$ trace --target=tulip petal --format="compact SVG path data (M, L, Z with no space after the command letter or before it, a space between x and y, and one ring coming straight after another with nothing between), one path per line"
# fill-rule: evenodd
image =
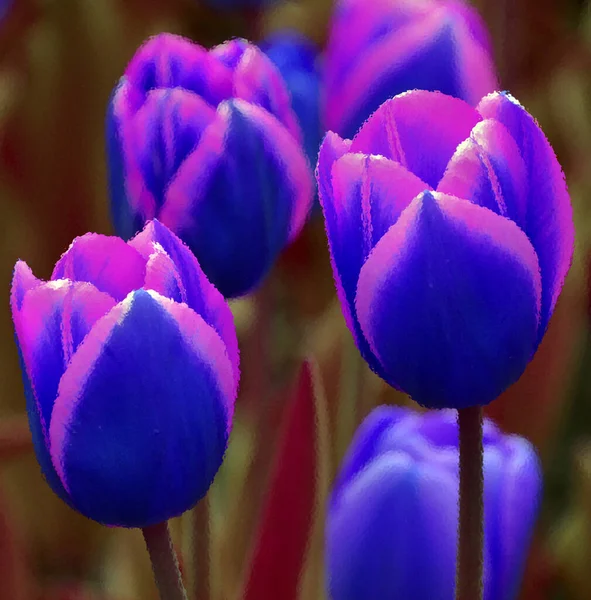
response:
M149 91L160 88L183 88L191 91L200 96L215 108L219 102L232 96L232 71L210 52L196 43L177 35L162 33L151 38L142 45L130 62L125 72L125 76L130 83L130 94L128 98L128 108L133 114L139 109Z
M121 129L122 122L116 110L116 106L119 98L125 95L127 89L127 85L123 77L109 98L106 119L106 137L109 193L111 218L116 232L125 239L129 238L141 229L142 217L132 206L127 190L123 140Z
M291 102L289 93L279 71L267 56L258 48L250 44L245 40L231 40L223 45L237 45L242 53L234 69L234 96L247 102L258 105L274 116L284 125L297 141L301 142L301 131L291 107ZM217 55L220 47L212 49L212 54Z
M187 294L181 278L176 266L170 257L159 244L154 244L154 251L149 258L146 267L146 276L143 288L147 290L153 290L165 297L179 303L187 303Z
M350 480L363 471L376 455L376 450L385 432L392 427L401 419L408 419L409 415L408 409L396 406L380 406L372 411L368 417L364 420L357 430L348 451L343 460L331 494L331 509L337 511L341 492Z
M510 220L469 202L437 193L425 192L415 199L375 247L360 273L356 301L357 316L364 334L392 384L398 385L420 404L432 408L451 407L458 408L489 403L520 376L534 352L539 320L541 282L536 254L524 233Z
M129 242L148 262L145 287L156 291L174 300L174 296L164 293L165 287L156 288L154 269L170 267L169 273L161 273L159 277L171 283L165 285L173 285L172 280L178 285L182 300L199 315L216 331L225 344L233 369L235 385L239 383L239 354L237 338L232 313L221 293L210 283L192 252L176 235L158 221L154 220L148 223L143 230ZM162 257L158 258L158 266L150 265L150 260L153 255L164 251L173 264L166 263Z
M238 99L221 104L218 110L218 120L207 129L197 150L185 161L168 192L168 197L160 218L165 225L178 232L195 253L209 278L225 297L236 297L246 293L259 283L269 270L288 239L293 239L300 231L307 217L312 202L312 182L310 170L301 147L281 124L263 109Z
M162 522L189 509L206 493L221 463L227 442L229 394L233 388L232 368L221 339L204 320L187 306L175 304L152 291L135 291L96 324L74 357L62 379L50 426L50 446L53 463L77 509L91 518L104 524L139 527Z
M418 89L438 92L476 104L483 95L495 89L495 80L479 76L470 84L480 93L467 95L464 81L465 75L459 67L458 58L458 26L449 16L448 11L440 8L429 13L367 48L350 67L348 76L338 90L338 94L329 108L330 117L327 126L340 132L347 137L354 135L368 117L389 99L408 90ZM476 45L468 39L469 51ZM434 187L437 182L430 181Z
M488 524L486 533L491 566L488 598L492 600L499 598L512 598L517 595L525 567L525 562L540 504L541 494L541 468L534 449L528 441L516 436L508 436L494 453L485 454L485 507Z
M375 245L416 195L429 187L399 164L378 156L368 156L360 154L346 154L334 162L330 171L330 180L326 181L329 165L340 139L333 134L325 139L319 158L318 177L321 195L321 203L324 211L335 279L338 288L342 286L339 295L343 306L347 306L347 323L363 356L374 370L381 374L381 368L366 343L354 313L351 309L354 303L359 271Z
M529 184L528 207L523 228L536 251L539 260L543 284L541 316L538 344L542 338L557 301L572 260L574 244L574 230L572 208L563 172L549 143L535 120L510 94L504 92L491 94L483 99L477 108L485 119L496 119L506 127L516 142L526 167Z
M12 307L24 385L28 416L36 454L42 471L54 491L68 503L67 495L53 467L47 444L48 428L61 377L70 358L96 321L115 305L114 299L87 283L72 283L64 280L45 283L38 280L31 286L33 274L25 263L19 262L15 268L12 291ZM21 299L18 309L19 297L25 284L30 288Z
M525 225L528 186L525 166L516 143L507 130L500 122L488 119L477 124L471 133L469 138L460 144L451 160L436 191L464 199L489 209L512 220L523 229Z
M179 88L173 89L160 89L149 92L145 102L132 119L122 119L121 131L123 138L128 193L130 201L135 210L147 220L154 218L163 205L168 187L175 176L181 164L196 147L204 130L215 117L215 110L196 94Z
M454 591L457 514L457 478L426 464L415 463L404 453L391 452L378 457L352 481L342 493L344 499L339 509L330 512L327 527L327 548L328 582L332 600L360 600L390 598L411 598L415 600L450 600ZM417 565L421 565L418 578Z
M435 189L444 173L447 165L459 144L467 138L474 127L481 119L477 111L461 100L435 92L416 90L401 94L383 104L366 122L355 137L351 146L351 152L360 152L368 154L380 154L401 164L430 186Z
M75 239L67 250L56 264L51 279L68 279L72 281L83 281L91 283L99 290L110 295L117 301L121 301L129 292L142 286L145 275L145 261L138 252L118 237L89 233Z

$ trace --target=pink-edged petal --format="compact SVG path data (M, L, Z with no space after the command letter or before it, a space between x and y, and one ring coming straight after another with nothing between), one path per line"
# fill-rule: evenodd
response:
M40 418L44 429L48 423L57 393L58 383L71 357L97 320L105 314L116 304L109 294L101 292L89 283L73 282L66 280L58 280L39 284L25 294L20 311L14 315L16 333L27 376L38 405Z
M277 68L265 54L258 47L242 42L245 46L243 53L234 71L234 96L249 103L257 104L276 117L288 130L298 142L302 142L302 134L295 115L291 107L291 99L287 88ZM236 39L227 43L237 43Z
M139 109L149 91L158 88L173 88L180 87L191 91L203 97L214 107L221 101L232 96L232 71L206 49L190 40L177 35L162 33L147 40L134 55L125 72L125 76L130 85L130 92L127 102L127 108L133 113Z
M142 287L145 275L145 266L146 262L138 252L119 238L92 233L89 233L75 239L67 250L56 264L51 279L68 279L72 281L83 281L91 283L99 290L111 295L116 301L121 301L131 291Z
M237 337L232 314L228 304L220 292L209 281L193 253L178 237L159 221L155 220L146 224L145 228L128 243L148 261L146 280L144 287L155 290L170 298L175 298L164 293L164 289L174 290L174 285L178 286L181 299L198 314L215 330L224 342L233 367L234 379L237 386L239 379L239 353ZM165 256L159 255L165 252Z
M476 110L461 100L435 92L415 90L399 95L383 104L366 122L355 137L351 146L351 152L362 152L368 154L380 154L401 164L433 188L436 188L445 171L446 166L461 142L468 138L473 128L482 118Z
M414 197L430 187L399 164L378 156L369 156L361 154L345 154L332 163L329 182L321 181L328 175L325 171L338 150L340 138L333 135L325 140L320 153L318 173L322 207L324 212L334 275L346 320L363 355L375 370L380 368L368 348L357 322L353 308L359 272L368 255L376 244ZM331 191L327 194L322 189L329 186Z
M235 394L232 367L223 342L214 330L187 305L175 303L153 291L137 290L97 322L74 356L62 379L50 424L50 450L54 466L77 509L84 514L100 522L131 527L139 527L163 521L185 511L204 495L221 463L225 449Z
M127 195L133 212L140 214L145 221L155 217L164 202L167 188L184 160L196 147L203 131L215 117L215 109L194 93L180 88L152 90L148 93L145 102L133 117L119 120L120 134L125 165Z
M187 295L185 287L181 277L174 263L170 257L158 243L154 243L154 251L149 257L146 267L146 276L143 288L153 290L173 301L187 303Z
M563 171L550 144L534 118L509 94L504 92L491 94L482 99L477 109L485 119L495 119L504 125L516 142L526 167L529 186L525 221L523 228L530 239L538 255L543 283L543 290L539 341L541 341L553 311L572 260L574 245L574 229L572 208Z
M335 5L329 31L329 37L325 54L325 84L324 88L325 98L325 124L328 129L335 129L335 124L330 107L338 103L339 90L348 77L351 67L357 61L364 50L379 42L392 31L398 30L419 17L427 14L432 7L428 4L417 3L416 0L400 0L395 3L390 0L373 0L370 7L366 2L356 0L342 0Z
M520 376L535 350L541 300L541 281L536 253L524 232L510 220L469 202L435 192L425 192L415 199L375 247L360 272L356 300L356 310L360 325L372 351L379 360L388 381L398 386L422 405L432 408L456 408L486 404L494 399Z
M42 284L42 281L36 278L29 266L23 260L18 260L15 266L14 271L11 289L11 297L10 297L13 319L16 319L21 308L25 294L30 290Z
M524 230L525 224L528 188L526 168L515 141L504 126L496 120L487 119L478 123L472 131L469 138L460 144L449 164L443 177L438 186L437 191L465 199L491 210L514 221Z

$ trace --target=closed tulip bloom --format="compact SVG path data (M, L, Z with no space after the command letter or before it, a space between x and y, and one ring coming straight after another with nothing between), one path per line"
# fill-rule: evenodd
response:
M280 75L269 59L256 47L242 40L233 40L209 51L178 36L163 34L151 39L138 50L112 96L107 121L112 217L117 234L127 239L140 229L146 221L156 218L177 234L194 252L208 278L227 297L236 297L251 291L264 277L285 245L299 233L308 214L313 195L313 178L303 150L301 132L290 104L290 96Z
M320 75L318 63L318 47L305 36L294 30L282 30L274 33L261 43L260 47L276 66L281 74L291 95L292 107L297 118L304 137L304 146L308 157L312 164L316 163L321 137L319 106L320 98Z
M574 238L571 204L562 170L547 139L531 115L508 93L490 93L474 108L460 100L440 93L414 90L387 101L370 118L351 141L328 132L319 153L318 181L337 289L346 321L364 358L378 375L426 408L461 408L489 403L519 378L543 338L572 259Z
M411 89L438 91L461 99L475 106L484 95L498 88L487 31L477 12L461 0L339 0L330 25L324 68L323 126L345 137L352 137L365 120L387 99Z
M131 241L89 233L76 239L55 266L50 282L40 281L22 260L16 264L12 285L11 305L22 368L29 421L38 462L52 490L75 510L100 523L128 527L145 527L181 514L205 495L222 461L226 449L239 378L237 341L231 311L220 293L208 281L192 253L165 226L153 220Z
M432 411L422 415L400 407L379 407L370 414L358 430L344 460L330 497L326 531L326 557L328 584L332 600L383 600L387 599L450 600L454 598L458 516L458 431L454 411ZM541 474L539 462L531 444L521 437L503 435L490 420L484 421L484 600L511 600L517 597L541 495Z

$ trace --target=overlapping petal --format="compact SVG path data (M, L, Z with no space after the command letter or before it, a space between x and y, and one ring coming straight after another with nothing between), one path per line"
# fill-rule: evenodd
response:
M147 289L152 289L174 300L174 286L178 287L178 293L183 301L199 315L216 331L225 344L233 368L234 382L237 389L239 377L239 349L232 314L227 303L222 295L207 278L195 256L180 239L155 219L128 243L148 261L144 286ZM171 286L170 295L165 292L166 286ZM157 284L155 280L160 280Z
M140 290L132 293L94 326L73 357L61 381L50 426L50 446L53 463L75 507L95 520L111 525L140 526L163 521L190 508L207 490L222 460L227 440L227 405L233 401L232 367L221 339L203 319L187 306L176 304L154 292ZM129 377L140 365L142 377ZM167 401L174 397L176 409L171 411Z
M517 100L507 93L495 93L485 97L478 106L478 110L485 119L494 119L503 124L515 141L525 165L528 183L527 209L522 227L530 239L539 259L543 285L541 320L538 342L541 341L561 290L565 278L571 263L574 243L574 229L571 204L563 172L547 139L533 117L521 106Z
M356 300L356 312L363 332L374 354L379 360L389 382L405 390L416 402L429 407L461 407L487 404L518 378L535 351L540 316L541 284L537 256L525 234L512 221L467 201L426 191L414 200L376 246L360 272Z
M216 287L227 297L242 295L257 285L270 268L286 241L298 234L310 209L312 197L312 182L307 163L299 145L274 117L258 107L239 100L231 100L218 107L218 119L207 130L198 149L185 161L168 191L166 204L161 212L160 221L180 234L200 259L200 263Z
M477 111L461 100L435 92L414 90L416 91L401 94L385 102L367 121L353 139L350 151L382 155L401 164L435 190L443 175L448 163L459 144L468 138L473 128L483 118Z
M89 233L75 239L67 250L56 264L51 277L52 280L65 279L92 283L99 290L108 294L117 301L124 299L128 293L135 289L141 288L145 277L145 261L137 251L119 238L92 233Z

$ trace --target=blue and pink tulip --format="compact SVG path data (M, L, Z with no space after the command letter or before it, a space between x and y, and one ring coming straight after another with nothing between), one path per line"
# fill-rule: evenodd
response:
M236 297L252 291L263 279L284 247L297 236L307 217L313 197L313 176L302 145L303 138L286 86L276 68L260 49L243 40L233 40L209 50L178 36L162 34L148 40L137 52L112 95L107 118L107 131L112 215L116 233L127 240L150 219L156 218L177 234L194 252L207 276L225 297Z
M336 284L345 319L366 362L384 380L427 408L461 408L489 403L520 377L544 336L572 260L574 241L573 214L564 174L548 141L532 116L508 93L495 93L485 96L475 109L464 101L439 93L417 90L398 95L384 103L349 141L329 131L320 150L317 175Z
M141 528L180 515L205 495L222 461L228 441L239 378L238 346L232 315L224 298L208 280L190 250L160 222L152 221L130 241L90 233L76 239L57 263L49 281L38 280L24 261L16 264L12 285L11 304L23 375L28 414L36 455L44 476L55 493L74 509L101 524Z

